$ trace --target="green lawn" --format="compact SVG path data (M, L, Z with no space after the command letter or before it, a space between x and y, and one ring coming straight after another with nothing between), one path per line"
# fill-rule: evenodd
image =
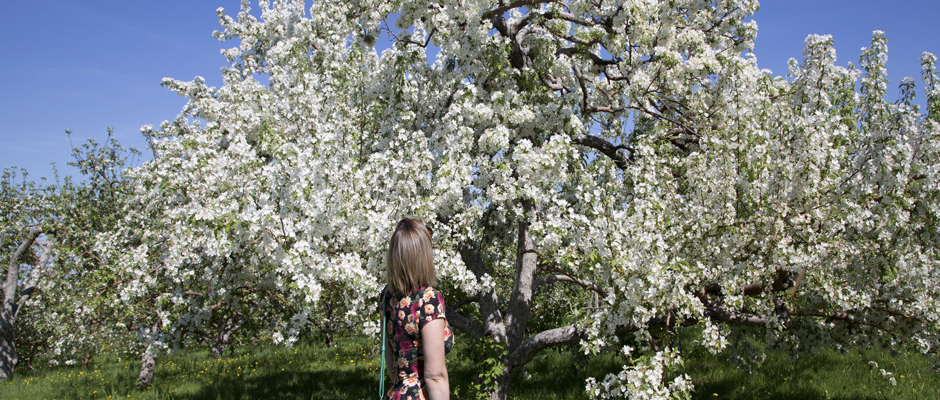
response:
M940 399L940 375L931 366L928 360L920 353L903 353L891 358L887 351L851 351L840 353L830 350L825 350L790 361L787 354L779 352L770 353L761 365L750 373L740 370L703 351L694 351L686 362L687 373L691 376L697 387L693 399L930 399ZM896 382L895 386L881 373L881 369L891 372ZM870 364L870 360L878 363L878 369Z
M369 399L378 397L378 356L371 357L371 341L364 337L338 338L336 347L328 348L314 344L297 346L292 349L269 346L238 349L219 360L212 359L207 352L195 352L159 358L153 387L142 392L135 388L139 361L100 357L90 367L53 368L18 373L12 380L0 383L0 398L7 399L272 399ZM902 354L892 358L885 352L849 352L842 354L826 350L792 361L783 353L770 353L764 363L748 374L700 349L691 349L685 361L686 371L696 385L694 399L940 399L940 377L921 354ZM518 376L514 382L511 399L586 399L584 377L619 371L623 361L613 354L587 359L566 347L542 353L527 367L527 376ZM454 399L471 399L474 362L467 351L470 341L458 336L457 348L447 357ZM892 385L880 372L881 367L893 373L898 385ZM869 366L870 359L876 361L880 368Z

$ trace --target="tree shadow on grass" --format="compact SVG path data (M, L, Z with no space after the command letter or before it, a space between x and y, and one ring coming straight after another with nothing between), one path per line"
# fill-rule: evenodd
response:
M834 354L827 352L807 355L796 360L791 360L780 354L771 355L763 364L756 365L751 373L736 369L711 357L702 357L698 360L705 362L692 368L701 371L711 369L720 372L698 374L704 378L698 381L693 380L695 387L691 399L724 399L747 400L757 399L780 400L800 399L873 400L885 398L881 393L860 393L853 387L848 387L849 383L842 384L824 376L832 373L831 369L847 362ZM849 380L860 378L847 376Z
M510 391L510 398L538 399L542 400L593 399L586 390L586 379L591 376L601 381L607 373L616 373L621 370L625 361L619 354L610 352L589 357L583 355L578 347L568 346L562 346L544 351L526 366L525 376L521 373L514 377Z
M884 398L880 395L865 395L841 393L833 394L817 389L805 387L794 388L783 385L760 384L744 387L747 383L732 378L728 378L696 385L691 397L693 400L718 399L751 400L761 399L774 400L812 399L843 400L880 400Z
M364 399L378 396L378 384L376 374L363 368L354 370L342 371L292 372L286 371L248 378L227 377L204 387L190 398L198 400L233 399L285 399L289 400L350 399Z

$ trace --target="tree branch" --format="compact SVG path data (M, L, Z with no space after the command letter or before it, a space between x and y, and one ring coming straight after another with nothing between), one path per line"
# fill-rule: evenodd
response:
M529 229L529 221L519 221L515 270L512 289L505 320L510 349L522 342L530 315L532 299L534 288L533 279L538 263L538 256ZM525 215L534 210L537 216L539 207L530 200L522 200Z
M19 260L27 250L31 247L38 237L44 231L39 227L33 227L28 233L17 249L10 255L7 270L7 277L2 286L3 294L3 303L0 309L0 318L6 322L11 323L15 320L16 300L16 290L19 279Z
M556 55L563 55L572 56L577 54L588 57L596 66L605 67L618 64L621 61L614 59L606 60L595 54L577 47L560 47L555 52Z
M573 325L570 325L541 332L527 338L513 351L508 355L507 360L510 369L524 365L529 362L536 353L546 348L561 345L578 343L584 334Z
M560 78L547 74L541 73L543 74L539 74L539 78L542 84L554 91L559 91L567 89Z
M809 309L798 310L792 308L788 309L788 313L793 316L806 316L821 317L846 321L850 323L855 322L855 316L839 310L835 310L829 311L818 309L809 308Z
M482 330L483 334L490 334L501 340L506 340L506 329L503 316L499 308L500 302L495 290L490 290L479 294L480 312L483 324ZM486 273L483 263L482 257L478 249L470 245L468 245L459 251L464 264L473 272L477 279L481 279ZM472 325L464 325L469 328Z
M795 292L793 288L797 287L799 283L795 283L789 279L791 273L779 267L776 271L777 275L771 283L771 292L780 292L791 288L791 294ZM750 297L758 296L764 291L765 283L759 282L745 285L741 287L743 294ZM724 295L722 287L716 283L709 283L703 289L703 294L714 294L720 296ZM797 277L798 282L802 282L803 272Z
M728 323L740 324L756 326L762 326L767 323L764 319L738 311L729 310L717 305L713 305L706 308L704 315L710 319Z
M618 168L625 169L634 159L634 154L633 150L625 146L616 146L604 139L599 137L587 134L582 134L572 139L576 144L595 149L599 151L614 161ZM628 154L625 155L619 152L619 150L626 150Z
M602 295L606 295L607 292L598 286L593 284L590 282L574 278L567 275L559 274L555 275L550 275L541 277L536 280L533 286L537 289L540 285L549 284L560 281L573 283Z
M469 304L475 302L479 303L479 296L471 296L473 297L468 297L461 300L457 302L452 306L449 308L458 309L467 304Z
M554 1L538 0L518 0L509 4L503 4L500 2L502 5L494 9L484 13L481 17L482 20L486 20L498 16L500 16L507 11L514 8L521 7L526 7L533 8L530 6L541 4L550 3Z
M48 262L51 255L52 245L51 241L49 242L34 241L39 245L42 250L42 254L32 275L24 290L22 290L18 299L15 299L15 303L13 306L13 318L15 319L22 306L28 299L33 292L37 289L44 267Z
M449 308L446 312L447 319L452 326L470 335L475 339L483 336L484 332L483 327L471 319L462 315L454 308Z

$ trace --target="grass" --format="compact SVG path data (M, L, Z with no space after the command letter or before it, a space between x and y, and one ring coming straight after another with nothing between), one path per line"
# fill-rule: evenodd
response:
M140 362L104 357L96 358L89 367L60 367L17 373L13 379L0 383L0 399L366 399L378 397L378 357L371 354L372 341L363 337L338 338L333 348L315 344L297 346L292 349L269 346L237 349L216 361L205 351L185 353L159 358L153 387L144 391L134 388ZM901 354L893 358L886 352L845 352L822 351L792 361L784 353L770 353L765 361L747 373L700 349L690 349L682 373L688 373L696 385L693 399L940 399L940 376L921 354ZM510 397L514 399L587 399L583 380L589 376L602 378L605 373L620 371L624 360L610 353L587 359L568 347L547 350L536 357L514 381ZM471 341L458 336L456 349L447 357L454 399L472 399L471 385L474 380L474 362L468 351ZM898 385L893 385L880 373L881 367L892 372ZM875 360L880 366L876 369L867 363Z
M870 350L864 351L852 350L842 353L827 349L792 360L787 354L780 352L769 353L761 365L750 372L743 371L702 350L694 352L686 362L686 370L697 387L692 399L912 399L940 399L940 376L925 357L918 353L902 353L892 358L888 351ZM881 369L891 372L896 384L882 374ZM878 367L868 364L874 360Z
M138 391L135 386L140 364L138 360L95 359L93 367L53 368L17 374L11 381L0 383L0 398L7 399L264 399L358 399L369 398L373 391L377 395L377 357L371 357L371 342L365 338L347 338L338 341L338 345L331 348L315 345L296 346L292 349L271 346L237 349L219 359L213 359L206 350L158 358L153 387Z

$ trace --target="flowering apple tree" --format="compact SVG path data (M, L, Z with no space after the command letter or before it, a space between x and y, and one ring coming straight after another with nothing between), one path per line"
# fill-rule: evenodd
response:
M27 180L25 171L6 168L0 178L0 217L3 223L0 233L0 246L4 255L3 270L5 277L2 282L2 305L0 305L0 379L10 378L20 359L16 351L15 329L17 316L37 284L38 274L29 273L41 268L48 263L50 243L39 238L47 229L47 211L51 206L50 198L54 196L54 188L50 186L40 186L36 182ZM23 180L17 183L18 178Z
M94 247L97 234L112 231L127 195L122 170L140 154L134 149L125 149L112 137L109 129L108 141L102 144L90 140L73 149L74 160L68 164L78 168L85 179L76 183L70 176L52 182L28 180L24 170L19 177L13 169L6 169L0 182L0 221L3 228L0 238L4 256L3 304L0 320L0 378L10 378L15 366L24 360L28 366L37 361L51 364L87 362L90 357L103 350L134 353L135 339L122 324L121 315L109 307L117 286L112 266L104 265Z
M731 355L747 352L745 337L760 337L798 351L821 346L858 346L880 341L936 353L938 325L937 304L938 130L940 93L933 55L923 57L928 112L913 104L914 81L905 79L898 103L886 102L886 39L877 31L858 68L836 67L834 45L828 37L808 37L802 62L791 61L789 81L759 69L750 49L758 27L747 18L758 8L757 1L493 1L489 0L389 1L358 0L339 2L262 1L260 16L251 13L246 2L235 19L219 11L222 40L239 39L238 46L227 49L222 88L169 79L164 84L190 100L178 118L146 132L153 138L154 160L134 172L138 198L125 215L125 227L103 243L123 242L127 250L115 255L128 274L122 298L148 304L154 323L146 336L152 345L172 347L212 329L213 341L250 324L258 334L291 343L305 324L323 317L309 311L324 300L324 285L346 286L344 321L360 321L374 335L375 321L367 322L384 277L384 249L394 223L403 216L422 218L432 227L436 263L449 299L448 319L457 329L498 342L501 373L489 389L490 399L506 399L512 377L542 349L576 343L586 352L619 351L626 362L621 373L587 379L587 390L599 397L664 398L689 392L693 384L676 370L681 358L675 329L698 324L701 346ZM535 302L561 284L592 294L573 297L578 318L550 327L530 323ZM379 39L392 42L377 50Z

